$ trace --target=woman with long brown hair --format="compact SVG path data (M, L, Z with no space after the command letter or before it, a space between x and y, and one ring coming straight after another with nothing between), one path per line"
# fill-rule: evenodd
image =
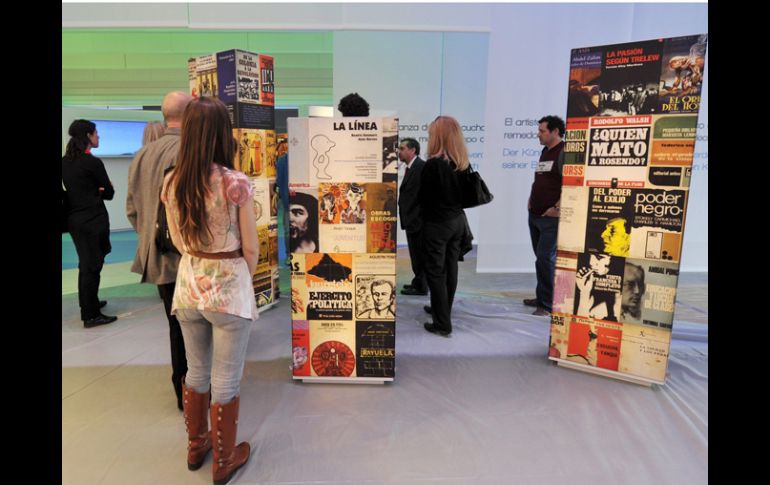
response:
M213 477L215 485L224 485L249 458L250 446L246 441L235 446L239 408L239 393L251 323L258 318L252 282L259 255L257 232L252 200L253 190L247 176L232 169L235 150L231 124L225 105L217 99L204 97L190 101L183 115L179 155L175 169L165 177L161 198L166 206L167 217L173 242L182 251L172 309L180 322L187 352L188 370L183 383L184 412L189 441L187 462L189 470L198 470L213 444ZM207 428L210 402L211 431Z
M452 332L451 311L458 280L458 261L461 255L461 242L465 232L466 220L461 201L461 191L457 174L469 168L469 158L461 127L455 118L447 116L439 116L430 124L428 136L428 153L430 158L426 161L422 173L419 199L424 223L422 236L426 275L430 291L432 322L424 324L426 331L447 337Z

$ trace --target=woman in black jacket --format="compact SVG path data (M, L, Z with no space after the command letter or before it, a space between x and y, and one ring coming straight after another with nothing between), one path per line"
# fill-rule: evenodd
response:
M65 188L68 205L67 225L79 257L78 293L81 316L86 328L112 323L117 317L103 315L100 310L107 302L98 300L98 291L101 271L105 257L111 250L109 238L109 217L103 200L111 200L114 195L114 189L107 175L103 162L98 158L91 155L90 150L99 146L99 136L94 123L82 119L73 121L69 128L70 137L62 163L62 181Z
M429 128L428 152L430 157L426 162L422 172L419 199L424 223L423 230L423 246L427 279L430 290L432 323L424 323L426 331L447 337L452 332L451 310L458 279L458 261L461 255L461 242L465 232L466 220L461 201L460 189L457 174L469 167L469 157L462 130L456 119L448 116L439 116L431 124Z

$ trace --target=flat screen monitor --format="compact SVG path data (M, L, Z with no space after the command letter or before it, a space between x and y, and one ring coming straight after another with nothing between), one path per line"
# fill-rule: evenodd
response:
M99 136L99 147L92 149L91 153L95 156L100 157L133 157L137 151L141 149L144 129L147 123L146 121L91 120L96 125Z

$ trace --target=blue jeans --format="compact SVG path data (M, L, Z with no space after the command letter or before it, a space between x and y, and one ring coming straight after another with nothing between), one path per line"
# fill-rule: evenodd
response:
M533 250L536 256L536 273L537 279L536 294L537 304L550 312L552 308L557 242L557 236L559 217L535 216L530 212L528 221Z
M185 379L185 384L196 392L205 394L211 385L212 403L226 404L239 394L252 320L225 313L205 311L200 311L193 309L177 309L176 315L181 325L186 351L188 369Z

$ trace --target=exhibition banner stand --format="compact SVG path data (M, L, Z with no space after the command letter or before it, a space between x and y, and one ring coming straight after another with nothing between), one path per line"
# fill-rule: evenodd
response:
M279 195L276 190L276 139L274 109L274 59L270 56L235 49L188 59L188 77L190 93L195 97L203 96L216 97L226 104L233 127L233 136L238 142L234 167L248 176L254 189L254 206L259 244L259 261L253 277L254 295L260 312L277 304L279 296L278 225L278 207Z
M687 206L708 35L696 35L571 50L566 139L549 357L562 366L645 385L665 383Z
M398 118L288 118L292 334L292 378L306 382L353 383L381 383L393 380L395 375L397 180Z

